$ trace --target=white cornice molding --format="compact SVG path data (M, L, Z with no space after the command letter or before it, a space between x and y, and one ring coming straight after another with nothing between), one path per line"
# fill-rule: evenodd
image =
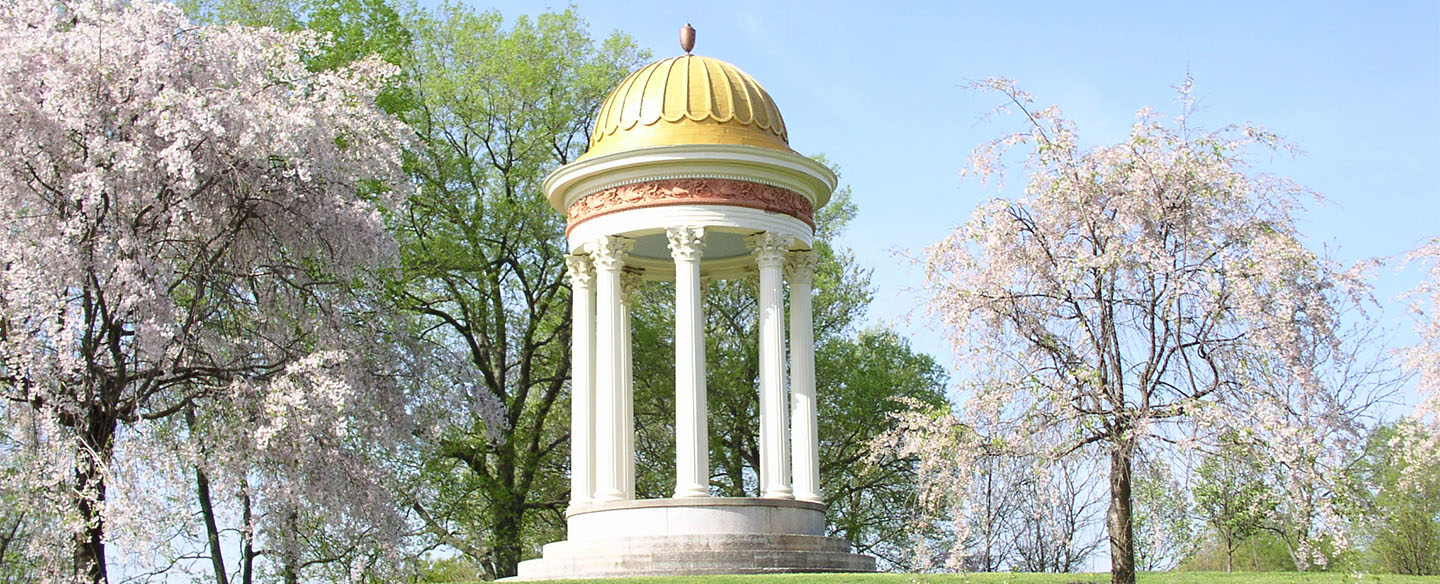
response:
M751 233L761 231L771 231L791 237L798 249L810 249L814 236L813 229L807 224L791 216L751 208L720 205L672 205L627 210L600 216L577 225L567 236L571 250L582 250L587 243L616 235L632 238L650 234L664 233L667 227L686 226L721 229L738 233ZM629 261L636 260L632 255Z
M827 203L837 184L837 177L824 165L791 151L740 145L675 145L654 147L618 152L570 163L551 173L543 183L545 193L552 207L563 213L576 199L609 188L646 181L692 178L710 178L748 181L787 189L806 197L816 210Z

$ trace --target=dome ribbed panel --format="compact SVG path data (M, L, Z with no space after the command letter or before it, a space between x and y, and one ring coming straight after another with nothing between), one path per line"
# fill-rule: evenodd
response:
M711 111L711 116L715 121L723 123L734 120L744 124L745 120L737 120L735 114L739 101L744 101L735 94L736 88L729 71L712 63L706 63L712 80L712 89L711 94L714 98L715 104Z
M778 108L771 97L755 79L729 63L705 57L687 55L654 62L640 69L621 82L606 100L598 113L587 156L651 146L683 144L740 144L788 150L788 136Z
M689 87L690 89L687 109L673 121L679 121L686 119L697 121L709 115L714 109L713 94L713 78L707 63L703 61L693 61L686 59L688 65L691 70Z
M669 69L663 104L663 112L661 120L672 122L682 118L689 109L690 91L691 83L690 79L691 73L690 60L671 59Z
M747 84L739 81L735 86L743 95L742 99L737 100L735 107L735 113L736 119L760 127L765 127L767 123L766 116L756 116L757 110L766 109L758 88L758 84Z
M643 69L633 73L621 82L613 92L611 98L604 103L597 117L597 127L604 127L618 129L622 118L622 111L627 100L623 97L628 95L630 87L634 84L636 79L645 71ZM614 99L615 96L621 96L621 99Z
M661 120L667 91L668 80L670 76L669 70L675 63L662 61L659 67L646 68L650 74L646 77L644 87L637 101L638 114L635 121L641 125L651 125Z
M757 85L753 89L759 94L755 102L761 106L756 111L756 124L762 126L767 126L777 123L783 125L780 113L774 102L766 91L761 87Z

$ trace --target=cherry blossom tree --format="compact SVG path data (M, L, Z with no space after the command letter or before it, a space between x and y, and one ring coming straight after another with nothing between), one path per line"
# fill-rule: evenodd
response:
M890 442L930 462L945 483L966 484L965 468L977 457L997 453L1033 455L1052 461L1091 456L1109 462L1107 529L1113 582L1131 584L1135 577L1132 468L1142 448L1207 449L1226 431L1254 437L1300 481L1322 482L1334 474L1314 468L1311 438L1357 433L1354 409L1316 363L1345 360L1338 348L1341 317L1363 304L1369 293L1358 269L1346 269L1306 248L1294 218L1303 201L1317 196L1297 183L1254 171L1253 153L1292 150L1280 137L1255 126L1239 125L1208 132L1188 125L1194 108L1188 79L1180 89L1181 113L1172 120L1141 109L1126 141L1110 147L1083 148L1074 125L1056 107L1036 108L1031 97L1008 80L992 79L978 85L1004 96L1007 108L1024 116L1027 128L976 148L965 174L1004 185L1004 170L1022 150L1028 175L1023 197L982 202L967 223L926 252L927 286L933 295L932 312L948 327L957 355L974 373L966 402L949 423L924 413L908 421L920 434ZM944 440L926 440L926 428L944 434ZM1314 512L1334 515L1332 506L1316 505Z
M1396 443L1403 444L1408 468L1418 473L1421 469L1440 468L1440 237L1435 237L1407 256L1407 263L1427 265L1426 277L1418 287L1407 293L1420 341L1402 352L1405 367L1417 376L1420 401L1412 415L1413 424L1404 424ZM1408 477L1411 482L1418 481L1419 477Z
M106 542L141 525L125 498L158 494L131 465L147 462L167 423L206 404L227 404L260 416L213 419L215 425L253 431L251 453L339 453L323 444L329 436L340 446L363 435L342 412L366 402L395 413L397 401L367 390L385 364L356 352L379 341L370 328L353 326L372 307L356 297L372 269L391 263L395 252L377 209L397 199L387 185L399 185L402 126L374 106L374 96L390 70L374 59L324 72L307 71L300 56L321 46L318 36L241 27L192 26L175 6L149 0L16 0L0 9L0 223L0 410L5 458L0 490L38 517L27 553L51 581L107 582ZM337 465L337 461L290 459L289 465ZM294 489L341 484L319 480L290 484Z

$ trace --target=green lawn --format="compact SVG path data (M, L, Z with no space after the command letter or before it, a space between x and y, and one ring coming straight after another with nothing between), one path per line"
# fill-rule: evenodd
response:
M798 584L814 582L818 584L1070 584L1109 583L1109 574L1031 574L988 573L978 574L915 575L911 574L803 574L724 576L655 577L603 580L607 584L757 584L775 582L785 584ZM1440 576L1355 575L1332 573L1260 573L1169 572L1165 573L1141 573L1138 578L1138 584L1412 584L1440 584ZM548 584L596 584L595 580L551 580Z

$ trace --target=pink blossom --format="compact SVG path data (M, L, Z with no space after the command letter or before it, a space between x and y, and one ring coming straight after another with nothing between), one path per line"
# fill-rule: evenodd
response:
M1054 107L1039 108L1009 80L991 79L975 85L1005 97L1005 110L1025 116L1024 128L975 148L964 174L1002 185L1010 151L1024 151L1024 194L980 202L967 223L926 251L925 263L932 313L948 328L958 363L972 374L957 412L920 412L904 419L898 434L879 445L917 456L924 481L923 498L946 498L952 514L965 514L966 469L977 457L1026 455L1056 462L1075 456L1118 456L1130 462L1139 451L1207 451L1224 435L1249 435L1257 456L1266 456L1295 503L1291 518L1305 525L1293 537L1297 557L1313 557L1313 533L1346 528L1333 505L1344 448L1363 436L1362 414L1353 406L1366 403L1375 379L1344 379L1348 363L1341 313L1359 314L1370 293L1360 270L1343 267L1304 246L1293 213L1319 196L1295 182L1254 171L1247 162L1251 150L1294 150L1272 133L1249 125L1206 131L1190 126L1189 80L1180 89L1182 112L1172 121L1146 108L1139 112L1127 141L1109 147L1080 147L1075 127Z
M312 34L190 24L175 5L151 0L14 0L0 4L0 278L0 449L0 497L35 513L25 556L42 567L48 581L68 580L73 554L89 537L134 544L117 552L127 563L166 562L165 542L174 540L160 494L185 493L195 464L213 472L227 500L248 481L266 518L311 502L346 503L336 521L396 522L372 512L386 507L371 458L404 426L405 394L383 383L391 358L360 355L376 344L383 318L366 314L352 287L393 263L396 251L376 209L403 198L400 151L407 129L373 104L391 69L375 59L331 71L309 71L299 56L322 41ZM82 562L74 576L96 580L95 565ZM199 410L198 426L186 428L178 413ZM355 326L360 318L374 321L375 329Z

